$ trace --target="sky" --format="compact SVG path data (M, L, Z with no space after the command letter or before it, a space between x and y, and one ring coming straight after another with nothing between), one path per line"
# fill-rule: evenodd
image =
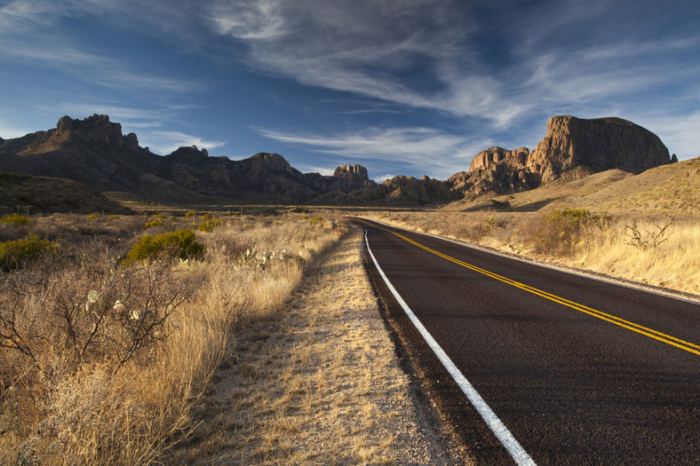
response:
M461 0L0 0L0 137L7 139L54 127L63 114L82 119L98 112L121 124L125 133L136 132L141 146L163 156L181 146L205 147L211 156L225 155L237 161L263 151L279 153L300 171L330 174L339 165L361 164L377 182L398 174L444 179L467 168L474 155L491 146L534 148L546 133L547 120L556 114L587 118L617 116L637 123L656 133L679 160L700 156L700 2L689 0L553 0Z

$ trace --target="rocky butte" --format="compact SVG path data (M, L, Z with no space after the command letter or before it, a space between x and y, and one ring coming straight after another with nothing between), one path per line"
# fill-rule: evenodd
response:
M454 189L468 196L477 196L489 192L503 193L532 189L544 183L548 183L561 179L573 180L598 172L615 168L635 173L672 162L668 150L657 136L639 125L619 118L581 119L571 116L555 116L549 120L546 135L533 151L525 147L509 150L498 147L490 148L476 155L470 165L469 171L455 174L448 181Z

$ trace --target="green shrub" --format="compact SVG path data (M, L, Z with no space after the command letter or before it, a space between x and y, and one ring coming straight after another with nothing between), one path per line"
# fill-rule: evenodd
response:
M221 220L208 214L206 214L201 217L200 222L198 229L200 231L209 232L216 228L221 226L222 224Z
M194 230L184 229L177 229L179 230L160 234L153 236L145 234L141 237L140 241L133 246L124 262L125 264L141 261L153 261L161 258L182 259L180 260L195 259L199 259L204 255L205 249L205 245L197 242Z
M92 220L101 216L101 213L99 212L93 212L89 214L87 218L89 219L87 220Z
M13 226L16 228L30 224L32 221L28 217L14 213L15 214L5 216L0 219L0 223Z
M21 267L28 262L43 256L57 253L59 245L46 239L42 239L31 233L27 239L20 239L12 241L8 241L0 243L0 267L5 270L15 269Z
M145 223L144 228L145 229L147 229L163 225L163 219L161 218L156 218L154 219L149 221Z
M317 224L323 221L323 218L318 216L314 216L316 217L312 217L309 221L310 224L313 225Z

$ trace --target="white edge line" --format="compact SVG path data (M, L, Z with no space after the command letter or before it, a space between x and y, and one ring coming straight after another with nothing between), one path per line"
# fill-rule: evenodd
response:
M520 466L537 466L536 464L494 412L439 345L399 294L393 286L383 271L372 252L368 240L368 233L365 228L365 240L368 252L376 268L389 289L416 328L462 391L515 461Z
M690 296L685 295L692 294L669 289L665 290L656 289L649 285L634 282L628 279L620 278L582 269L577 269L573 267L545 262L531 258L515 255L500 251L495 249L470 242L412 230L408 230L404 228L395 226L382 221L368 218L367 220L392 228L427 237L442 240L453 244L491 254L532 265L552 270L623 287L685 302L692 304L700 304L700 297Z

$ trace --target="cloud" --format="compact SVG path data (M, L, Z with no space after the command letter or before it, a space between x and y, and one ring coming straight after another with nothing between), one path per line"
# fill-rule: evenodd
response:
M406 106L430 109L458 116L476 116L492 119L499 124L506 124L525 109L505 101L501 83L489 75L466 42L477 26L455 11L461 8L457 2L445 1L403 0L379 3L368 0L348 2L327 2L320 0L300 0L293 2L278 0L248 0L234 3L215 3L209 15L213 31L244 43L248 48L248 61L251 66L261 71L294 79L302 84L353 93ZM413 83L404 76L425 74L430 79Z
M36 129L29 129L18 127L12 124L8 124L4 121L0 120L0 136L4 139L12 139L21 137L32 132L36 131Z
M670 10L655 3L602 0L546 2L526 7L515 1L492 2L487 8L475 9L466 2L406 0L383 2L364 0L326 2L322 0L247 0L236 2L214 2L207 15L212 31L246 47L248 64L258 71L297 80L301 84L341 91L408 107L433 110L468 121L475 119L490 122L493 130L505 129L529 119L582 108L593 113L607 108L615 101L628 108L634 95L653 102L671 84L680 89L700 78L700 68L695 64L700 42L696 30L681 30ZM678 3L672 7L692 17L694 7ZM685 55L684 66L677 66L679 55ZM635 11L634 20L629 17L629 11Z
M209 141L205 140L200 137L191 135L185 133L173 131L154 131L150 132L144 132L143 137L139 136L142 146L148 146L153 152L161 154L168 154L176 150L181 147L187 147L195 145L201 149L213 150L224 146L227 143L219 141Z
M309 134L297 134L258 128L259 134L273 140L304 147L315 152L333 155L341 163L348 163L348 160L360 161L370 169L381 164L387 164L415 172L425 173L436 178L446 178L459 171L466 170L472 157L492 142L485 139L469 139L427 127L413 127L411 128L371 128L361 131L328 136Z
M388 174L383 175L379 176L373 178L374 181L378 183L382 183L382 182L393 178L397 175Z
M680 159L686 159L700 156L700 110L689 114L681 115L665 115L661 116L655 115L640 115L638 122L659 136L668 148L670 152L678 154Z
M330 176L334 174L335 170L334 168L321 167L317 166L304 166L302 167L301 167L305 173L318 173L324 176Z

